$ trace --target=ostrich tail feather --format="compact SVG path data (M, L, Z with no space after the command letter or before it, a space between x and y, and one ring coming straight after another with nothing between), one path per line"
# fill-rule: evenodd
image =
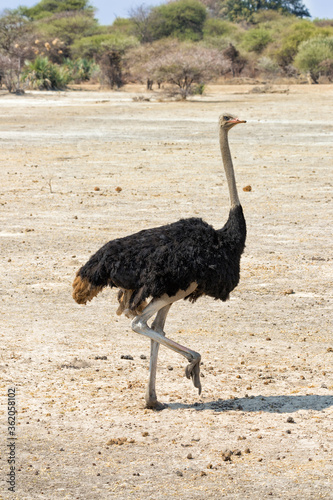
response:
M97 287L91 284L87 278L81 278L78 272L72 286L73 286L73 291L72 295L74 300L79 304L85 304L90 301L102 290L102 286Z

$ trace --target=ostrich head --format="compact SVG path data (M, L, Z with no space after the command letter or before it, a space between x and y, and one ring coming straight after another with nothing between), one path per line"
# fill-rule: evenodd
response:
M219 118L219 125L220 129L223 129L227 131L229 130L234 126L240 123L246 123L246 121L244 120L238 120L240 119L234 117L228 113L223 113Z

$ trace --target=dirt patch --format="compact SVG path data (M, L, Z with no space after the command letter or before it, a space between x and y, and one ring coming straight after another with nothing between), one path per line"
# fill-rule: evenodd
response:
M330 107L333 86L294 86L274 88L274 92L251 93L251 86L209 87L206 95L189 102L159 102L159 94L146 94L150 101L132 99L144 89L133 88L120 92L72 92L50 93L27 92L24 96L1 95L0 145L1 149L0 236L2 250L1 283L1 421L4 434L1 445L1 489L4 498L157 499L332 498L333 453L332 304L332 115ZM71 299L71 285L78 267L98 248L110 239L186 217L198 216L221 228L228 214L228 195L218 147L217 118L226 110L249 122L229 133L240 195L248 225L247 247L242 260L241 282L227 304L204 298L193 305L183 301L172 306L165 328L169 337L202 353L202 393L200 397L184 375L185 361L167 348L160 348L157 388L159 398L169 408L157 413L144 409L144 393L148 375L149 341L131 331L128 319L116 316L115 291L105 291L86 306L79 306ZM17 390L16 494L8 493L6 480L9 469L6 441L8 387Z

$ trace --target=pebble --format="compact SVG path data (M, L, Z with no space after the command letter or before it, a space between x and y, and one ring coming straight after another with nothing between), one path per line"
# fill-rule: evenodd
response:
M132 360L134 359L133 356L129 355L121 355L121 359Z
M193 459L192 453L190 453L187 455L187 459Z
M177 476L183 477L183 473L181 471L177 470L176 473Z
M295 423L294 419L292 418L294 417L289 416L291 417L288 417L286 421L288 422L286 423Z

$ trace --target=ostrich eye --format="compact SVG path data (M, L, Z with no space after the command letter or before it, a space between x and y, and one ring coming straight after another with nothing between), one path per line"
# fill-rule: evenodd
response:
M230 118L231 117L225 116L223 118L224 121L228 121Z

